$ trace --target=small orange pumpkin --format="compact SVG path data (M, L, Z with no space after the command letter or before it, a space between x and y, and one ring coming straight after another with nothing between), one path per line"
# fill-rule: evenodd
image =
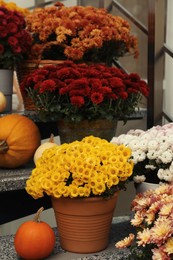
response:
M55 235L52 229L46 222L40 221L40 215L43 210L43 207L38 210L38 211L33 221L27 221L22 224L18 229L15 235L14 239L14 243L15 249L18 255L24 259L32 260L33 259L42 259L48 257L51 253L52 252L55 245Z
M36 149L37 149L41 142L41 139L39 130L35 123L32 120L25 116L17 114L10 114L0 118L0 167L5 168L15 168L24 165L32 159Z

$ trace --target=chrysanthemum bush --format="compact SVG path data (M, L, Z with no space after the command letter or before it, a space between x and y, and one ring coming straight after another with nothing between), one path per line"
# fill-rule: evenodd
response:
M55 6L34 9L27 17L27 28L33 37L33 46L30 59L65 59L89 61L102 61L110 63L113 57L117 58L126 54L133 54L136 58L138 55L137 38L131 33L131 29L129 23L121 17L110 14L103 8L97 8L90 6L76 6L66 7L61 2L57 2Z
M75 141L69 144L65 143L59 146L55 146L44 151L42 157L36 161L36 166L26 184L26 190L32 197L36 199L44 196L44 194L57 198L64 197L69 197L73 198L78 197L87 197L100 196L107 197L112 195L117 191L124 188L133 170L133 163L131 159L131 150L123 145L116 145L94 136L88 136L79 141Z
M142 96L147 97L149 93L149 89L147 83L139 77L138 73L133 73L129 74L124 72L120 69L113 67L108 67L102 64L94 64L88 65L83 63L81 64L76 64L71 61L65 61L65 62L56 66L45 66L36 70L24 78L20 86L22 93L27 93L31 98L33 100L40 118L45 120L46 118L56 120L54 119L64 118L73 121L79 121L83 119L113 119L123 118L124 119L134 113Z
M20 63L23 59L27 58L27 55L31 46L32 40L31 35L26 30L26 25L24 17L21 12L14 10L7 9L6 7L0 6L0 68L3 69L13 69L16 64Z
M163 184L155 190L149 190L136 196L132 203L132 209L135 213L133 218L131 221L132 226L134 226L136 230L136 236L132 233L127 237L121 241L118 242L114 245L118 248L130 247L131 254L130 254L128 259L159 260L169 260L173 259L173 185Z
M155 126L145 131L139 129L131 130L126 134L121 135L112 139L112 143L113 142L117 144L122 144L126 145L131 148L132 152L132 156L134 163L134 169L132 177L134 182L139 183L145 181L153 183L165 182L168 183L173 182L173 123L169 123L162 126Z
M7 1L0 0L0 6L4 7L12 11L17 11L21 13L25 16L29 14L30 13L29 9L21 7L15 3L11 1L9 2L5 2Z

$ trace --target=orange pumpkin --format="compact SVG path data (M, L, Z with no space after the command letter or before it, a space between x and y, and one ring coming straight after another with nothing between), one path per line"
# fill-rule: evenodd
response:
M10 114L0 118L0 168L15 168L24 165L32 159L34 154L36 150L40 144L41 140L39 129L33 121L25 116L17 114Z
M43 208L43 207L38 210L38 211L33 221L27 221L22 224L18 229L15 235L14 239L14 243L15 249L18 255L24 259L32 260L33 259L42 259L48 257L53 250L53 249L55 245L55 235L52 229L46 222L40 221L40 213L42 212Z

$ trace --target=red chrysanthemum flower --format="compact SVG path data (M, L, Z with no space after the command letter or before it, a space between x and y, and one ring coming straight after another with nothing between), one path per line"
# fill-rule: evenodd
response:
M57 75L60 80L64 80L70 78L68 77L75 79L80 77L80 73L76 70L75 70L72 68L63 68L59 70L57 70Z
M5 26L0 25L0 38L5 38L7 35L7 31L5 27Z
M34 74L33 78L32 78L34 83L40 82L44 80L45 80L45 75L39 74L35 75Z
M40 84L39 92L42 93L46 92L47 91L51 92L55 90L56 88L56 84L53 80L49 79L44 81Z
M71 104L76 106L79 107L80 107L85 104L84 98L81 96L72 96L70 99Z
M99 92L102 87L102 84L100 80L101 79L96 78L92 78L88 80L91 86L92 90L97 92L98 90Z
M8 33L12 33L13 34L17 32L18 31L18 27L15 23L11 22L7 24L6 28L8 32Z
M22 53L22 49L21 46L13 46L12 49L15 55L16 54L21 54Z
M123 91L118 94L119 96L120 97L124 100L128 98L128 93Z
M46 111L46 113L52 113L52 111L57 111L56 115L74 120L82 118L84 119L91 118L104 118L107 116L111 118L117 118L129 115L133 112L135 113L136 106L142 95L147 96L148 92L148 85L135 75L132 77L135 81L132 81L128 74L123 72L119 69L113 69L104 65L94 64L96 65L78 64L66 60L64 63L53 66L45 66L36 70L30 75L25 78L22 84L36 101L34 103L38 104L39 111L43 110L42 103L47 102L46 107L50 107L50 111ZM48 93L47 97L48 99L41 102L38 98L39 93ZM118 71L121 76L119 79L118 75ZM93 77L93 75L98 75L98 77ZM33 88L36 92L32 92Z
M67 86L65 86L59 89L59 93L60 95L64 95L69 93L69 87Z
M98 92L95 92L91 94L91 101L96 104L100 104L103 100L104 98L102 94Z
M125 88L124 83L123 85L123 80L120 78L116 77L113 77L109 78L109 83L112 88L118 88L116 87L120 88L119 87Z

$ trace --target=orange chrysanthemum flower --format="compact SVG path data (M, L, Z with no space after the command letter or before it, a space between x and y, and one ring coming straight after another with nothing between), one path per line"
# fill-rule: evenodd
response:
M33 49L35 44L40 44L44 50L42 53L42 60L46 57L50 59L60 58L60 53L64 59L81 60L89 59L90 61L99 60L105 61L107 55L114 57L120 57L127 53L129 53L136 57L138 56L138 46L137 39L131 32L130 24L121 17L110 14L103 8L97 8L90 6L78 6L66 7L61 3L56 2L55 6L34 9L27 17L26 21L28 30L33 35ZM80 54L77 52L78 48L75 40L79 40L79 41L83 47L83 53L80 49ZM49 43L49 51L43 47ZM33 58L32 52L30 58ZM34 59L37 55L35 52ZM78 54L77 56L73 54Z

